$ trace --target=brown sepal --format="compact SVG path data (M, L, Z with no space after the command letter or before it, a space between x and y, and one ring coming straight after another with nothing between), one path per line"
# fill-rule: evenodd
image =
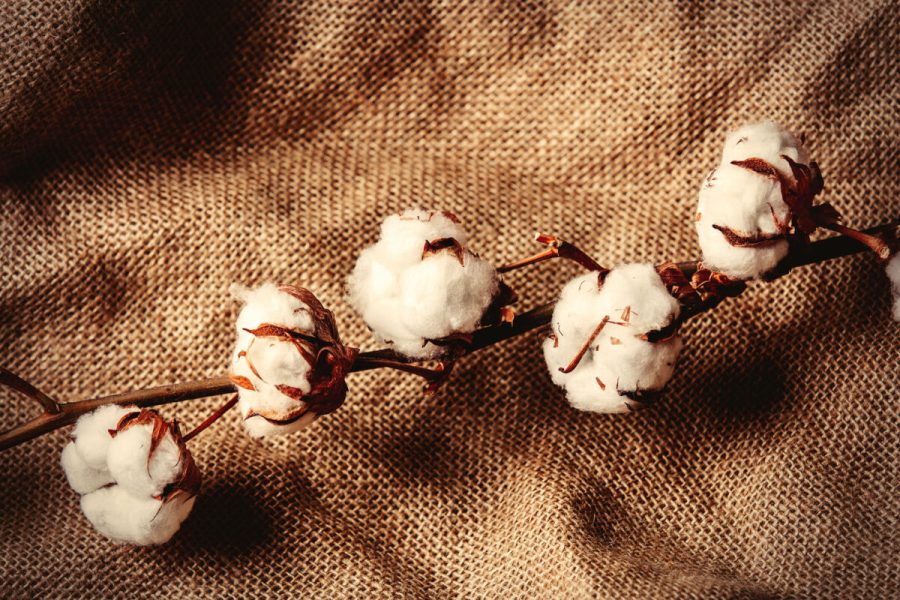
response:
M506 308L518 301L518 297L515 291L503 281L500 281L497 291L481 319L480 325L484 326L493 325L506 322L513 323L508 319L510 310Z
M751 171L764 176L767 178L777 182L782 180L780 172L772 165L763 159L754 157L739 161L732 161L731 164Z
M460 264L464 266L465 250L461 244L454 238L440 238L435 240L426 241L424 245L421 257L423 259L441 252L448 252L455 256Z
M248 377L233 374L229 374L229 380L237 387L252 391L257 391L256 388Z
M751 234L736 231L726 226L713 224L712 227L721 232L729 244L736 247L760 247L772 244L785 238L784 233L767 233L759 232Z

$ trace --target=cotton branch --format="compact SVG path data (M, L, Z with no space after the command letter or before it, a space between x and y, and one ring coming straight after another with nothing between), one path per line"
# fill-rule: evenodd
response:
M83 401L60 403L10 371L0 366L0 384L11 388L33 399L44 409L44 413L31 421L0 434L0 450L9 448L75 422L81 416L101 406L114 404L148 407L182 402L195 399L235 393L236 388L227 376L133 391ZM793 249L769 279L774 279L784 275L794 268L855 254L872 248L857 232L851 236L846 234L818 241ZM474 332L471 341L458 348L456 358L523 334L548 324L552 316L554 303L547 303L517 315L513 324L503 323L482 328ZM351 373L381 368L392 368L412 372L433 382L442 380L450 371L444 364L436 370L407 364L416 361L386 349L359 353L350 369ZM547 236L542 236L542 241L550 246L548 250L534 257L503 267L507 271L558 256L571 259L592 270L597 270L598 264L572 245ZM868 240L880 239L889 247L896 238L898 223L894 222L862 231ZM193 436L234 405L230 400L188 436ZM677 267L689 277L696 271L698 260L677 263ZM885 252L878 252L880 259Z

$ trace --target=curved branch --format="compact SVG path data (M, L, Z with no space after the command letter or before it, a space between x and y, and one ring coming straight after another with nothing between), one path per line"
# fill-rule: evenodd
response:
M40 402L47 412L31 421L0 434L0 450L6 449L72 423L80 416L101 406L112 404L149 407L232 393L237 390L227 376L185 383L132 391L100 398L68 403L58 403L11 372L0 367L0 381ZM519 314L512 324L503 323L482 328L473 333L471 342L464 347L461 356L517 336L546 325L550 322L555 302L550 302ZM770 279L785 275L794 268L855 254L870 249L866 244L845 234L815 242L794 251L785 259ZM402 356L388 349L360 353L350 371L357 372L390 366L396 369L396 362L408 363L420 361ZM896 239L898 221L862 231L867 235L885 236L889 239ZM681 262L676 265L690 277L697 268L698 260Z
M60 412L60 408L58 404L55 400L38 389L34 386L11 371L3 367L0 367L0 384L8 387L38 402L47 414L55 414Z

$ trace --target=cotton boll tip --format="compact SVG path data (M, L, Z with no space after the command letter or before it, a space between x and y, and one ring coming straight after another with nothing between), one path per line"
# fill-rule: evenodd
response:
M786 176L790 176L791 172L783 157L802 163L808 162L808 155L800 139L782 126L770 120L747 124L728 134L723 147L722 158L722 164L754 158L762 159L774 165Z

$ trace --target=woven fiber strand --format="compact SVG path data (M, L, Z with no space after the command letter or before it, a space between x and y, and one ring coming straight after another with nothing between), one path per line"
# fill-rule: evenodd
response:
M344 301L344 279L361 247L375 240L380 217L413 205L448 209L464 218L475 251L498 264L536 251L530 237L538 228L574 241L607 265L636 260L687 259L698 255L692 221L699 184L717 160L726 131L747 121L771 117L804 134L826 177L826 195L855 226L875 225L899 214L900 5L891 1L656 3L261 1L11 0L0 9L0 362L64 401L225 374L237 308L226 293L230 283L282 282L308 286L335 312L346 342L373 348L365 326ZM800 270L771 285L759 284L688 326L682 364L658 408L624 417L574 412L545 375L537 332L476 354L460 364L442 395L424 399L414 377L384 372L353 374L347 405L300 434L257 442L244 435L234 413L190 443L206 481L193 514L169 545L147 548L117 547L91 530L59 466L64 430L0 454L0 597L458 597L685 598L768 597L882 598L899 590L900 335L890 319L888 282L872 257L858 256ZM552 299L576 267L543 265L509 276L525 308ZM224 399L211 399L163 408L190 429ZM4 390L0 421L8 426L34 416L34 406Z

